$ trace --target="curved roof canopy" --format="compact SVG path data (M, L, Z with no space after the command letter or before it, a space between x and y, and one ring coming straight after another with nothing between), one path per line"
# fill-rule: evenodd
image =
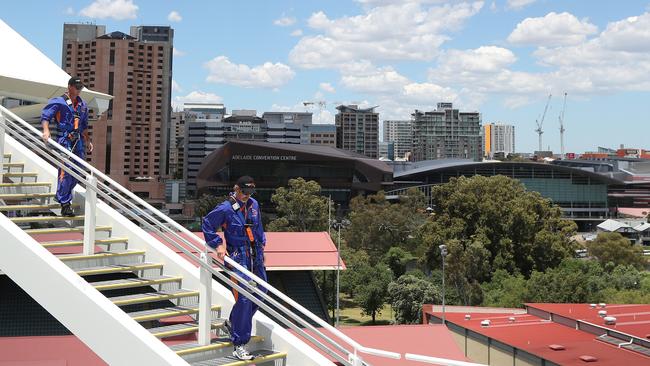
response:
M0 96L9 97L39 103L45 103L51 98L62 95L67 89L68 81L71 77L62 69L7 24L0 19L0 39L2 39L3 54L0 58ZM103 113L107 109L112 96L84 88L81 92L81 97L87 102L88 106L99 114ZM24 118L34 117L42 110L42 105L20 107L14 112Z

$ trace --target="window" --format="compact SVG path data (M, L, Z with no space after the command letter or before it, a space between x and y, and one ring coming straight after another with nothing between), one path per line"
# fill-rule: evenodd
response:
M115 50L113 49L110 50L109 59L109 65L114 65L115 63Z

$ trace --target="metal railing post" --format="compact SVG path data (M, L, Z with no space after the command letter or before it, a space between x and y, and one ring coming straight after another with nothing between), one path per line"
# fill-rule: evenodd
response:
M211 325L212 319L211 308L212 276L210 272L201 265L200 270L199 306L198 323L199 327L198 338L199 345L209 345L211 342ZM210 266L211 259L208 254L206 247L206 251L202 252L199 259Z
M86 177L87 181L84 212L84 223L83 246L83 251L84 255L91 255L95 253L95 243L96 211L97 199L96 195L97 179L91 174Z
M357 352L357 348L356 347L354 348L354 352L353 354L349 354L349 361L351 362L352 366L363 366L363 362L361 358L358 354Z
M3 181L4 173L4 156L5 148L4 150L5 140L5 119L4 115L0 110L0 183L4 182Z

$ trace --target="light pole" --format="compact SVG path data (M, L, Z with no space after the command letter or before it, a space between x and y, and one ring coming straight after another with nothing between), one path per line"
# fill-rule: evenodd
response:
M446 322L445 319L445 258L447 254L448 254L446 245L439 245L440 253L441 251L442 265L442 323L444 326Z
M341 246L341 228L348 224L347 220L342 220L340 221L332 221L331 226L337 229L337 264L336 287L336 306L335 327L339 327L340 313L340 280L341 258L340 250Z

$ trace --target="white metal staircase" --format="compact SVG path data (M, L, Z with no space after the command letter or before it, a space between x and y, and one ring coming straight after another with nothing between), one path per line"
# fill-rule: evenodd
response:
M332 365L331 361L313 349L317 348L343 365L355 366L365 364L360 357L364 353L396 359L402 358L400 354L363 347L227 257L226 262L249 276L253 280L245 281L208 257L205 242L85 162L50 140L46 146L40 139L40 132L0 105L0 240L6 244L0 257L0 270L20 286L105 361L112 365L154 364L159 365L247 365L252 364L313 365ZM239 361L230 356L232 348L224 328L223 314L228 314L234 302L229 289L215 282L212 277L218 278L265 309L271 318L257 312L252 329L256 335L249 345L256 358L251 361ZM59 217L59 207L53 200L57 174L56 167L62 167L79 180L81 186L75 188L73 204L78 216ZM297 312L328 330L327 334L309 324ZM290 328L311 346L289 333L285 328ZM469 365L461 362L446 360L446 365ZM262 288L281 299L281 303L265 293ZM62 240L61 234L70 235ZM170 246L183 253L178 254Z

